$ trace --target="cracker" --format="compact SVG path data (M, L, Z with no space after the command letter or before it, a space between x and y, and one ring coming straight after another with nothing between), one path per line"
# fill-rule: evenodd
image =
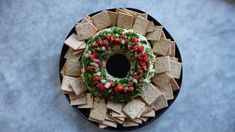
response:
M119 7L121 8L116 8L116 12L118 13L122 13L131 15L125 8Z
M148 117L140 117L142 118L139 118L145 122L148 120Z
M143 35L145 35L147 31L147 29L150 23L151 22L141 17L137 16L135 20L134 24L132 28L134 31Z
M138 13L137 16L139 16L145 19L149 18L148 17L148 14L146 13Z
M161 92L154 86L150 83L149 83L145 86L147 87L144 87L142 94L142 96L141 96L144 101L149 105L150 105L157 100L157 99L161 94Z
M65 67L64 64L60 72L62 76L66 75L64 73Z
M153 32L155 30L155 26L153 21L150 21L149 26L148 24L147 32Z
M159 86L160 87L165 87L167 83L168 85L171 79L172 79L169 75L168 73L161 73L159 74L155 74L155 75L152 79L152 81L154 84Z
M99 124L99 128L103 129L104 128L109 127L107 125Z
M86 108L93 108L93 98L91 93L87 93L86 95L86 99L87 103L84 105L79 106L77 107L83 109Z
M78 40L78 38L76 34L74 33L68 37L64 42L64 43L73 49L76 50L80 49L80 46L86 42L84 41L82 41Z
M98 97L95 97L94 100L94 108L91 109L89 117L90 118L94 119L100 122L103 122L105 119L107 111L107 109L106 105L105 100Z
M70 93L72 92L68 93L68 94L70 101L73 100L77 99L78 98L80 97L78 96L74 93Z
M155 62L155 72L157 73L161 73L170 71L170 60L169 56L164 56L166 57L156 57Z
M87 88L81 77L77 78L76 78L72 80L71 81L70 83L72 88L76 95L79 95L87 90Z
M97 29L92 23L88 22L84 23L80 23L75 26L75 28L77 35L78 40L85 40L90 38L96 33Z
M170 57L170 61L174 61L178 62L178 58L172 57Z
M117 22L117 26L120 27L129 29L132 28L133 21L134 17L131 15L126 14L119 12L118 15Z
M154 31L147 33L146 36L147 40L159 41L161 36L162 28L162 26L155 26L154 29Z
M166 107L168 107L168 103L164 96L165 95L161 95L157 101L153 104L150 106L156 111L157 111Z
M92 18L88 15L86 15L85 17L84 15L84 19L92 20L90 19Z
M169 50L170 50L172 43L172 42L165 39L160 39L160 41L154 41L153 46L153 52L158 55L161 55L166 56L167 55Z
M86 98L86 96L84 95L76 99L72 100L70 100L70 104L73 106L76 105L83 105L87 103Z
M142 117L155 117L155 111L153 109L148 112L142 115Z
M182 64L179 62L174 61L170 61L170 68L169 75L174 78L179 79L181 74L181 70Z
M72 49L73 48L69 48L66 53L64 57L65 58L68 60L71 60L78 61L82 55L83 51L81 50L77 51Z
M144 103L137 99L133 99L133 100L129 102L124 106L123 111L125 113L132 119L134 119L145 106L145 103Z
M115 120L110 117L109 116L108 112L105 117L105 120L115 122Z
M108 14L110 18L112 25L115 26L117 21L118 13L117 12L107 11Z
M85 22L93 23L91 19L83 18L83 20L79 23L87 23Z
M70 80L74 77L64 76L63 77L61 86L61 90L62 90L66 92L73 92L73 90L70 84Z
M68 60L67 59L64 65L65 66L64 69L64 74L68 76L80 76L81 65L80 62L76 61Z
M166 36L163 30L161 33L161 38L166 39L168 38Z
M123 124L124 120L125 120L125 118L121 118L113 117L109 117L111 118L116 122L120 124ZM120 120L121 119L123 120Z
M131 119L132 121L138 123L138 124L142 124L143 121L141 119L137 118L133 119Z
M126 116L122 111L119 113L113 111L110 113L112 117L119 117L117 118L121 117L119 118L125 118Z
M169 56L174 57L175 57L175 49L176 45L174 41L171 41L170 50L170 52Z
M118 113L121 113L122 109L122 106L124 106L120 103L113 102L109 100L107 103L107 108L112 110Z
M177 82L175 81L176 80L172 78L170 81L171 86L173 91L176 91L180 89L180 87L179 87Z
M91 17L92 20L94 24L98 31L99 30L109 27L110 26L111 26L112 23L108 14L107 11L106 12L105 10Z
M126 119L123 123L123 127L129 127L134 126L138 126L139 124L130 120Z
M111 127L117 128L117 123L115 122L105 120L101 123L104 125Z

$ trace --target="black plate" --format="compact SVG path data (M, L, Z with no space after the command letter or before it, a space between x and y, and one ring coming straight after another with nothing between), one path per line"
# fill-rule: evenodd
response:
M171 105L175 100L176 99L179 92L179 90L174 92L174 96L175 98L173 100L169 100L168 103L169 106L166 108L162 109L158 111L156 111L156 116L154 117L149 118L146 122L144 122L138 126L132 127L123 127L120 125L119 124L117 128L112 128L110 127L104 128L108 130L123 131L133 130L145 126L150 123L156 119L166 111ZM65 54L69 47L68 46L64 44L61 52L59 68L59 72L60 72L66 60L64 57ZM88 120L90 110L88 109L79 109L75 106L72 107L83 117ZM179 60L179 62L183 62L182 61L179 49L178 48L176 44L176 56ZM151 16L149 14L148 16L148 20L153 21L155 25L159 25L160 26L161 24ZM171 36L164 27L163 30L167 38L172 40L173 42L174 40ZM177 82L180 87L181 87L182 80L183 68L182 69L180 79L176 79ZM146 13L142 11L137 9L131 8L126 8L140 13ZM75 27L73 27L71 31L69 33L66 38L68 38L72 33L76 33L75 31ZM92 16L100 12L101 11L97 11L97 12L91 14L88 16ZM113 9L108 9L106 10L115 11L115 8L111 8ZM67 94L65 94L66 97L69 102L69 98ZM62 83L62 77L60 73L60 80ZM91 123L96 124L94 125L98 126L98 124L93 122ZM81 21L80 19L79 23Z

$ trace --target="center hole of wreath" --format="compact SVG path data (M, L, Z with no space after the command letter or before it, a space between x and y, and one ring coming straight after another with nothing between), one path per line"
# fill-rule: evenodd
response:
M106 66L106 68L109 74L115 77L122 78L126 77L126 76L128 73L130 69L131 65L129 61L125 55L121 54L115 54L111 56L110 57L107 61Z

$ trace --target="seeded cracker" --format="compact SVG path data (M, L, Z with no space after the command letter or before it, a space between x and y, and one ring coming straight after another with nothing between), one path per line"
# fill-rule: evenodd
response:
M76 95L79 95L87 90L87 88L81 77L77 78L76 78L72 80L71 81L70 83L72 88Z
M81 109L88 108L93 108L93 98L91 94L92 93L87 93L86 95L86 99L87 103L84 105L79 106L77 107Z
M144 89L141 96L144 101L149 105L150 105L157 100L157 99L161 94L161 92L154 86L150 83L148 84L147 85Z
M140 111L141 113L141 111L145 106L145 104L137 99L133 99L133 100L129 102L124 106L123 111L125 113L132 119L133 119L137 116Z
M182 64L178 62L174 61L170 61L170 69L169 74L171 77L179 79L181 74L181 70Z
M166 57L156 57L155 64L155 72L157 73L161 73L170 71L170 60L169 56L164 56Z
M166 107L168 107L168 103L164 96L162 94L157 101L153 104L151 105L154 110L157 111Z
M88 22L84 23L80 23L75 26L76 31L78 40L85 40L90 38L96 33L97 29L92 23Z
M109 16L107 12L108 11L103 11L91 17L92 20L94 24L98 31L99 30L100 30L108 27L112 25L110 24L112 24Z
M107 108L112 110L118 113L121 113L122 109L122 105L123 106L121 103L111 102L113 101L108 101L107 104Z
M139 33L143 35L145 35L147 31L147 29L150 23L151 22L147 20L138 16L136 18L132 29L138 33Z
M86 42L84 41L82 41L78 40L78 38L76 34L74 33L68 37L64 42L64 43L73 49L76 50L80 49L80 46Z
M167 55L169 50L170 50L171 46L172 45L173 45L171 41L164 39L160 39L160 41L154 41L153 46L153 52L158 55L161 55L166 56Z
M71 78L72 78L74 77L64 76L63 77L62 81L61 90L62 90L66 92L73 92L72 88L71 87L70 82Z
M133 18L133 16L131 15L126 14L119 12L117 20L117 26L120 27L129 29L132 28Z
M161 36L162 28L164 27L160 26L155 26L155 28L153 32L150 32L146 34L146 37L148 40L159 41Z
M111 20L112 25L115 26L117 21L118 13L117 12L107 11L108 14Z
M106 112L107 114L107 109L106 105L105 100L98 97L95 97L94 100L94 108L92 108L90 112L89 119L93 119L96 120L101 123L105 120Z
M75 61L67 60L64 65L65 66L64 70L64 74L68 76L80 76L81 65L80 62Z

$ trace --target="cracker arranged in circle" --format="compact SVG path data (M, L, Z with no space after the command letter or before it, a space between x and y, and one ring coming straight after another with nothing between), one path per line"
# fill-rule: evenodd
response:
M150 23L151 22L141 17L137 16L135 20L134 24L132 28L134 31L143 35L145 35L149 26Z
M170 60L169 56L164 56L166 57L156 57L155 64L155 72L158 73L169 72L170 70Z
M149 82L145 88L144 88L141 96L144 101L149 105L150 105L157 100L157 99L161 94L162 93L158 90L159 89L150 83Z
M161 95L157 101L151 105L152 108L156 111L157 111L164 108L168 107L168 103L165 97L163 96L165 95Z
M112 102L114 101L108 101L107 104L107 108L112 110L118 113L121 113L123 105L122 103Z
M110 25L111 27L112 22L111 24L111 20L107 12L107 10L106 12L105 10L91 17L92 20L94 24L98 31L99 30L109 27Z
M77 50L79 51L75 50L71 49L73 48L69 48L66 53L64 57L65 58L68 60L70 60L79 61L79 60L83 53L83 50Z
M179 79L181 74L181 70L182 64L179 62L174 61L170 61L170 68L169 75L174 78Z
M61 87L61 91L62 90L66 92L73 92L73 90L70 83L71 78L72 78L74 77L67 76L63 76Z
M75 28L77 35L78 40L85 40L90 38L96 33L97 29L92 23L88 22L84 23L78 23L75 27Z
M80 76L81 65L79 61L66 60L65 64L64 65L64 74L68 76Z
M84 93L83 95L73 100L70 100L70 103L72 106L77 105L83 105L87 103L86 96Z
M108 14L110 18L112 25L115 26L117 21L118 13L117 12L107 11Z
M146 38L149 40L155 41L159 41L161 37L161 33L163 28L162 26L155 26L154 29L155 30L146 34Z
M133 15L126 14L119 12L118 15L117 22L117 26L120 27L129 29L132 28L133 20L134 19Z
M79 40L77 35L74 33L68 37L64 42L64 43L70 47L75 50L81 49L81 47L80 49L81 45L85 43L85 41L81 41Z
M127 114L131 119L134 119L145 106L145 103L144 103L137 99L134 99L132 100L126 104L123 108L123 112Z
M72 88L76 95L80 95L81 94L87 90L87 87L83 81L81 77L77 77L79 78L72 79L70 82Z
M153 44L153 52L158 55L161 55L166 56L171 48L171 45L173 45L172 42L166 39L161 39L158 41L154 41Z
M94 100L94 106L91 110L90 112L89 119L93 119L99 122L100 123L102 123L105 119L107 111L107 109L106 105L105 100L98 97L95 97Z
M177 83L175 79L172 78L170 81L171 86L173 91L176 91L180 89L180 88Z
M86 96L86 104L79 106L77 107L81 109L93 108L93 101L94 103L93 98L91 93L87 93Z

